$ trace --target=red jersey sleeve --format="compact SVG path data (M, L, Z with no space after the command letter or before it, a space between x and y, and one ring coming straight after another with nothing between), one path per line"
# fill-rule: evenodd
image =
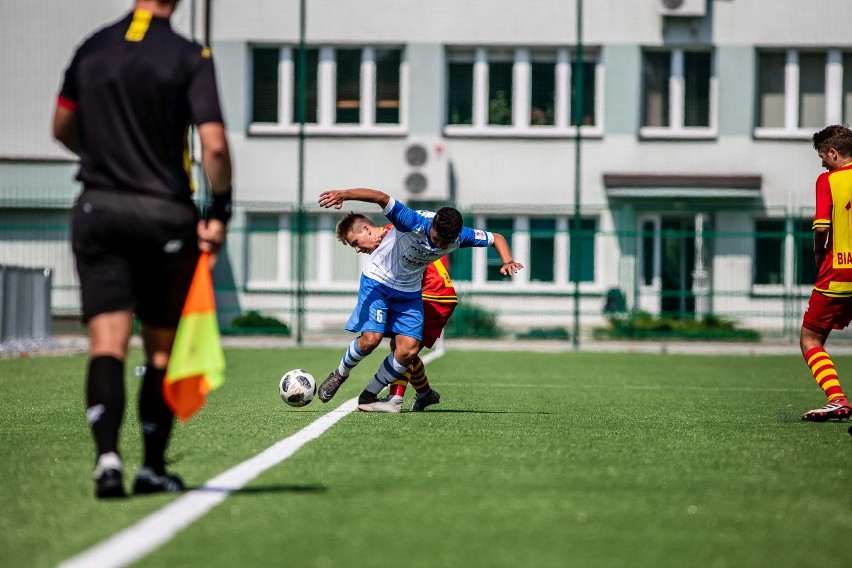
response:
M829 172L825 172L818 177L816 183L816 208L812 228L824 227L828 228L831 224L832 202L832 196L829 181Z

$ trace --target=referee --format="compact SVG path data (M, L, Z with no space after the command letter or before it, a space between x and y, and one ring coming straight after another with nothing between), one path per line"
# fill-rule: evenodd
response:
M178 492L185 488L179 476L166 472L164 457L174 418L162 397L162 384L183 305L199 254L208 250L213 258L224 243L231 210L231 165L210 50L175 33L169 22L179 0L135 0L133 10L120 20L93 33L76 50L66 70L54 113L53 136L81 159L77 178L83 186L72 213L72 245L81 287L82 320L88 327L89 349L86 390L87 419L93 433L97 454L93 477L97 498L124 497L123 466L118 440L125 404L125 363L134 314L140 319L146 362L139 398L139 411L144 447L144 460L134 479L133 493ZM189 171L188 134L192 123L198 126L204 169L214 196L205 221L200 219L193 202Z

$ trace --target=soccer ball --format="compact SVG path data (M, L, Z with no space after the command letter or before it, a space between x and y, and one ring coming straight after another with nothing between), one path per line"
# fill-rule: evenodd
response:
M279 381L279 393L283 401L292 406L299 407L307 405L314 398L316 391L316 382L313 376L303 369L293 369L284 374Z

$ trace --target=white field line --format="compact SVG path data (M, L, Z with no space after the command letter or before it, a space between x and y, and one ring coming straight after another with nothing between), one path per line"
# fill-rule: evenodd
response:
M353 398L319 418L301 430L271 446L262 452L209 480L201 487L191 491L162 508L100 543L60 564L59 568L115 568L127 566L139 560L171 539L179 532L200 518L227 498L231 493L240 489L266 471L290 457L304 445L317 438L343 418L357 409L357 398ZM436 359L444 354L444 349L440 348L423 356L424 363Z

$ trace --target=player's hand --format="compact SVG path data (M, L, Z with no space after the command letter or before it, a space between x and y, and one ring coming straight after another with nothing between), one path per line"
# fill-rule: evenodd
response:
M215 265L219 252L225 241L226 235L226 224L216 219L200 220L197 226L198 246L199 250L210 253L210 263L211 269Z
M500 269L500 273L504 275L510 276L516 273L523 268L523 264L512 260L504 263L503 264Z
M318 200L319 205L325 208L332 208L341 209L342 206L345 199L344 195L346 190L329 190L321 193Z

